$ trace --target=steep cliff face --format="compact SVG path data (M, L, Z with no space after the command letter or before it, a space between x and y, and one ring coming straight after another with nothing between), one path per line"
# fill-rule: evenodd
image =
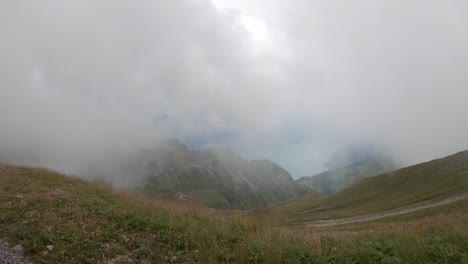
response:
M162 144L153 150L148 150L140 154L138 159L140 164L144 163L142 172L146 181L143 188L144 192L153 193L175 192L183 196L187 195L201 201L210 206L224 208L247 209L257 207L266 206L296 197L298 190L289 173L275 163L264 160L246 160L225 149L214 149L199 151L190 151L187 147L176 140L170 140Z

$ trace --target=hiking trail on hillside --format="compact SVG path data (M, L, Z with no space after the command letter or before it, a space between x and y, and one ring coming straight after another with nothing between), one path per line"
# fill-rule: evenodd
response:
M460 201L468 198L468 192L464 192L459 194L442 199L434 199L397 208L375 213L345 218L337 219L323 220L319 220L306 223L306 226L311 227L324 227L356 223L376 220L378 219L395 216L406 214L421 210L440 206Z

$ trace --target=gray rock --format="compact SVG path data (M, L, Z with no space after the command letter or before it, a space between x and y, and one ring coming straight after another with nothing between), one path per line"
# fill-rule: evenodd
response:
M21 253L23 250L23 248L21 244L19 244L13 247L14 252L15 251Z

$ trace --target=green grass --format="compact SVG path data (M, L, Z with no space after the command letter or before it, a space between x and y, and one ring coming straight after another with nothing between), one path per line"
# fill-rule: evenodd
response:
M229 204L224 198L217 188L213 188L211 189L203 190L199 190L188 192L188 194L192 196L197 200L201 202L209 207L218 208L228 208Z
M8 166L0 166L0 237L8 238L11 245L22 244L28 260L40 263L169 263L172 257L173 263L468 263L468 214L466 206L454 208L449 212L393 222L378 222L369 224L370 229L354 226L348 226L337 229L281 226L272 217L268 209L245 212L216 210L162 198L153 198L140 194L113 190L105 186L61 175L47 170ZM48 245L54 246L52 251L47 250Z
M433 199L446 197L459 193L468 191L468 150L448 157L398 170L397 171L363 179L353 184L340 192L328 197L318 197L313 194L273 206L273 213L278 216L287 216L291 222L297 223L325 219L334 219L379 212Z

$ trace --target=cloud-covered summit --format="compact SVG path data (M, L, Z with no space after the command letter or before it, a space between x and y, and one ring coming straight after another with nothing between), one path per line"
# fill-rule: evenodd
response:
M153 144L162 138L177 137L194 146L225 145L248 157L272 158L297 176L315 173L334 150L353 141L366 140L386 144L402 162L413 163L468 148L467 98L468 40L468 5L461 1L429 2L420 0L402 1L231 1L228 12L208 0L142 1L60 1L56 0L34 1L5 0L0 6L0 160L46 166L77 173L91 161L109 158L117 153L133 151ZM261 19L271 32L269 46L263 53L244 22L246 14Z

